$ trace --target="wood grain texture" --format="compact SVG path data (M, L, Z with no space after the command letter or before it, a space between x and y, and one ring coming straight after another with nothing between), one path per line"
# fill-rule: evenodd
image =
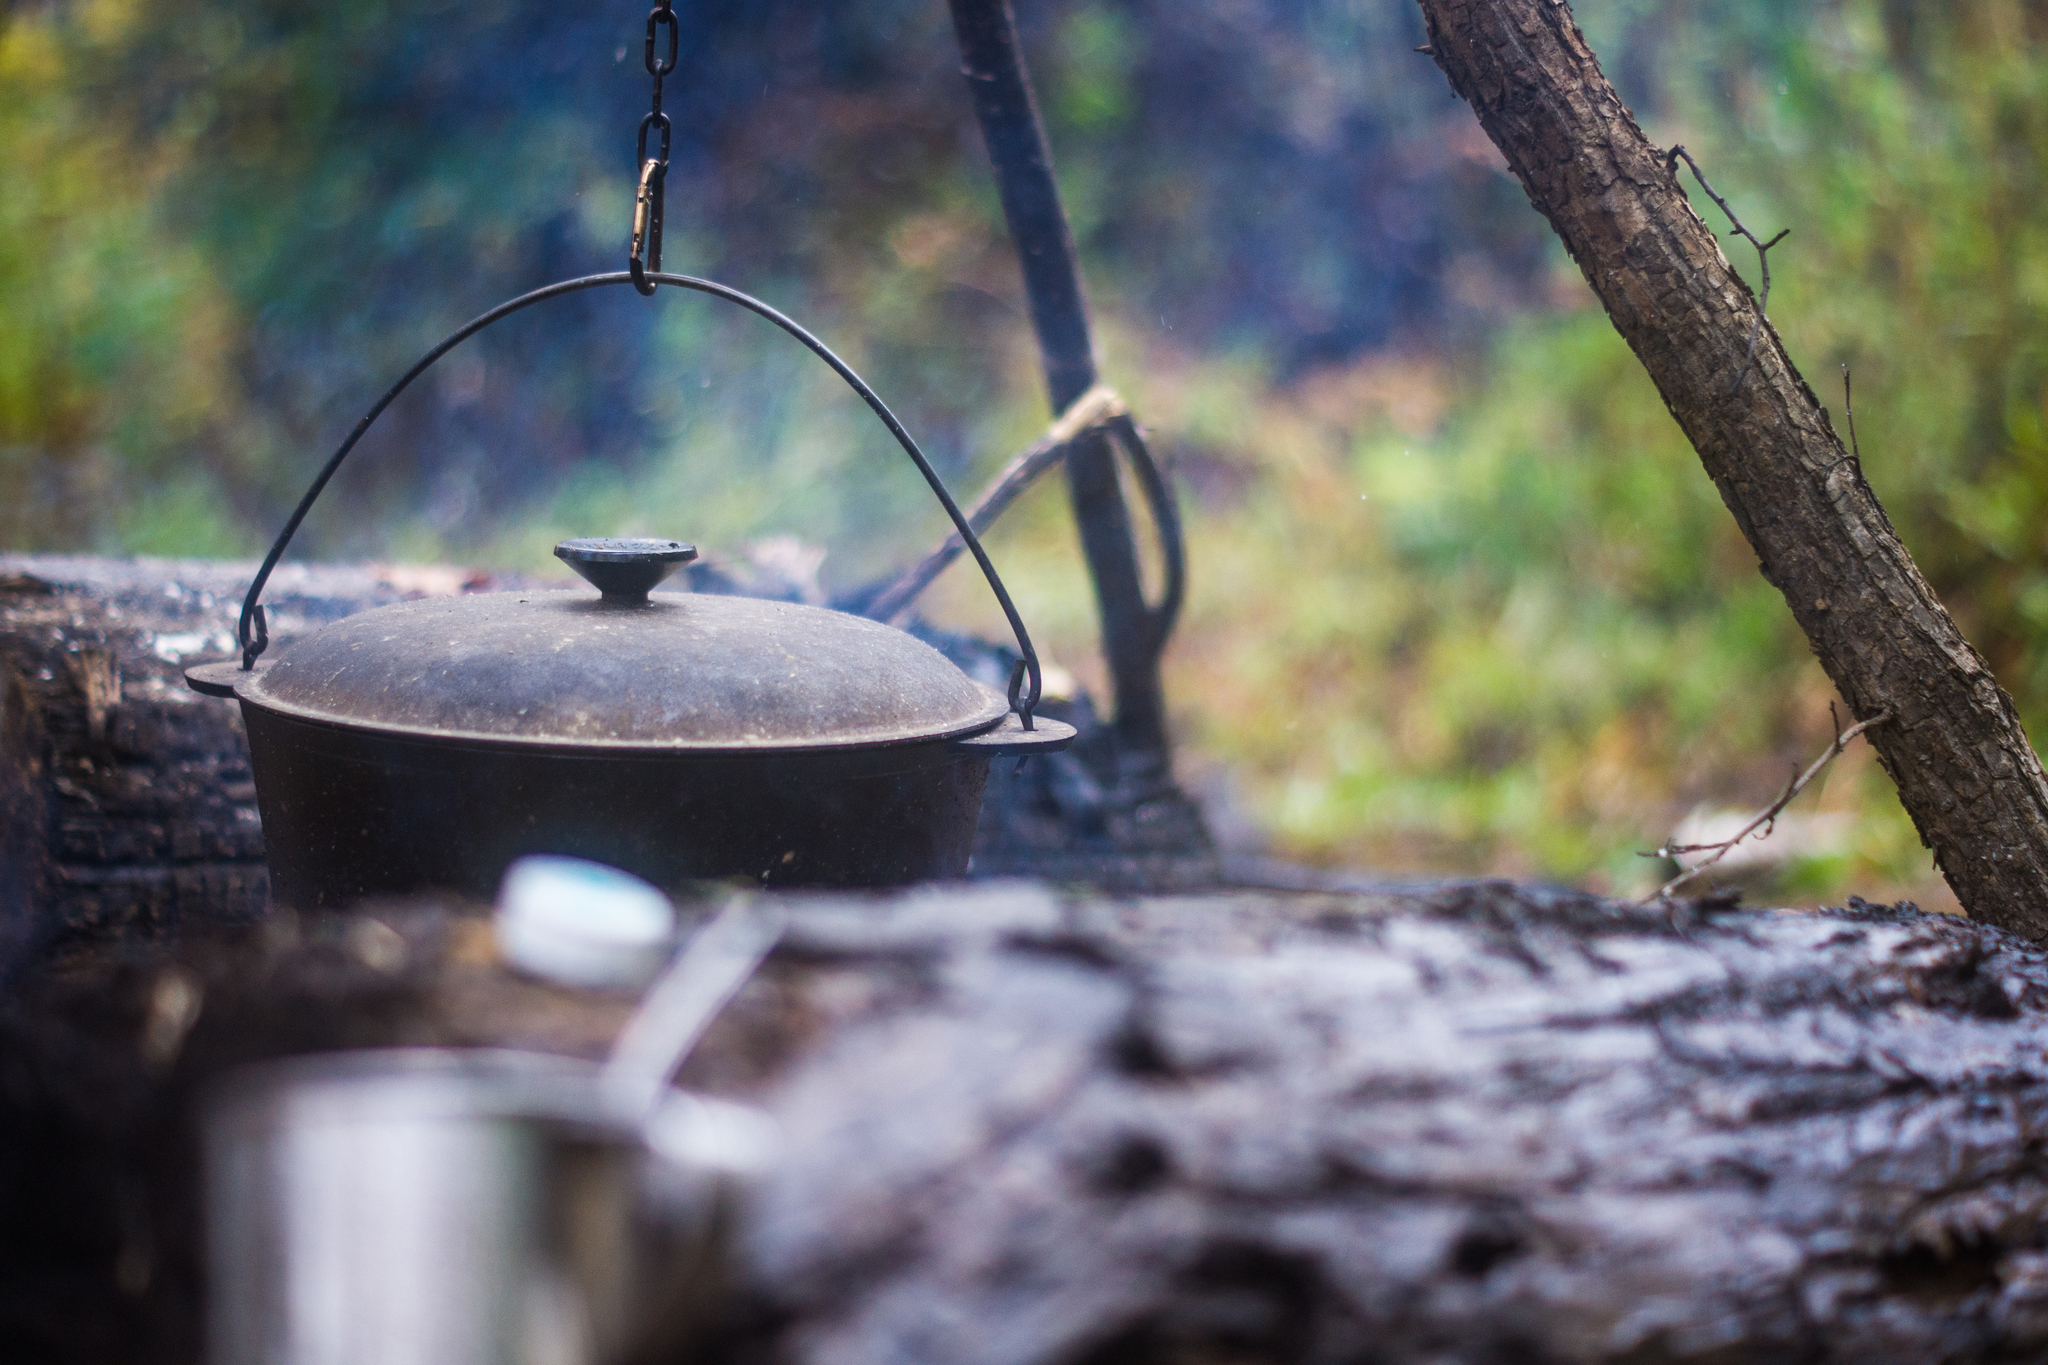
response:
M1858 720L1893 714L1867 734L1917 828L1959 899L1972 915L2039 941L2048 941L2048 780L2007 696L1919 573L1863 475L1767 320L1748 361L1758 304L1667 164L1618 97L1561 0L1420 0L1434 57L1576 260L1618 329L1648 371L1828 674Z

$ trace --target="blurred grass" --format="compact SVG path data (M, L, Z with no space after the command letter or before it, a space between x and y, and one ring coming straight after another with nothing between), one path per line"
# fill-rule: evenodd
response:
M1180 447L1194 508L1195 598L1172 661L1172 689L1198 751L1224 768L1281 851L1315 860L1548 875L1620 890L1647 890L1663 873L1642 857L1694 810L1758 809L1828 741L1833 692L1659 399L1569 264L1555 260L1548 305L1506 319L1477 356L1406 346L1279 383L1252 360L1180 354L1158 333L1126 334L1119 374L1142 376L1138 408ZM1663 6L1691 38L1718 37L1716 62L1668 67L1669 101L1647 130L1662 145L1686 141L1753 228L1793 232L1774 256L1773 319L1840 423L1840 364L1853 365L1865 470L1929 576L2016 697L2033 732L2048 724L2048 495L2044 173L2048 7L1983 2L1938 9L1840 3L1778 16ZM1869 750L1858 745L1797 811L1846 817L1847 836L1792 848L1769 890L1792 899L1906 895L1951 904ZM1050 562L1067 531L1046 521L1031 530L1032 560ZM1755 280L1754 252L1728 237L1735 264ZM1726 235L1718 210L1695 194L1702 215ZM1085 647L1070 607L1066 648Z
M1695 810L1761 807L1829 738L1831 690L1658 397L1462 111L1404 46L1407 4L1151 8L1056 4L1032 41L1097 311L1105 364L1174 459L1188 505L1193 596L1168 671L1190 772L1240 803L1279 852L1316 861L1549 876L1624 891L1655 884L1649 850ZM449 75L414 56L386 71L407 23L376 6L338 6L309 37L261 5L156 8L98 0L13 9L0 30L0 544L245 554L383 377L456 318L545 278L616 265L624 175L590 167L591 120L568 102L517 104L477 163L382 106ZM1793 231L1773 256L1772 316L1822 399L1839 410L1839 365L1853 365L1865 471L1923 568L2040 734L2048 704L2048 5L2001 0L1913 7L1872 0L1585 0L1577 11L1657 143L1684 142L1754 229ZM684 533L713 546L786 531L832 546L827 577L846 587L910 559L941 527L915 478L865 411L758 322L691 299L616 299L451 361L350 472L308 549L544 567L554 538L591 531ZM878 78L843 88L823 78L816 104L740 117L704 145L671 222L670 267L720 272L811 320L901 405L963 490L1032 438L1046 421L1012 259L961 109ZM1883 774L1859 745L1799 807L1846 832L1792 849L1772 895L1946 898ZM1408 314L1378 296L1343 213L1317 219L1268 194L1279 127L1303 156L1377 137L1371 169L1399 192L1357 206L1357 230L1430 260L1443 296ZM1026 614L1056 657L1098 685L1092 604L1055 478L990 538ZM1161 157L1158 108L1201 23L1264 14L1244 87L1203 116L1275 122ZM944 68L943 16L901 5L872 20L913 66ZM937 618L998 632L985 591L956 569L929 599ZM106 104L100 71L170 62L188 73ZM509 52L524 10L479 12ZM1363 297L1396 320L1374 329L1341 320ZM404 287L389 297L366 282L388 268ZM568 83L626 81L607 64Z
M1282 390L1250 364L1148 352L1133 401L1174 443L1187 500L1193 589L1187 618L1169 657L1169 690L1198 764L1219 767L1281 853L1328 863L1548 876L1623 891L1644 891L1663 874L1644 858L1696 806L1760 807L1827 742L1832 691L1650 385L1597 309L1523 321L1501 338L1491 365L1461 381L1450 366L1411 354L1371 356ZM1885 893L1945 899L1887 782L1859 747L1799 809L1854 815L1851 838L1792 858L1773 889L1796 898ZM1043 488L991 540L1056 658L1090 657L1094 621L1059 492ZM978 584L957 570L937 588L942 618L996 630Z

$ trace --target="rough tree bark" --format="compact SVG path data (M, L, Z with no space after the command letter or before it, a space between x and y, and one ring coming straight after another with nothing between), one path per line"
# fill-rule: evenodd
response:
M1420 1362L1442 1365L1850 1365L2048 1359L2048 1181L2039 1146L2048 1117L2048 962L1989 925L1909 912L1763 913L1631 908L1572 894L1477 883L1409 896L1214 895L1126 900L1014 883L876 898L783 896L795 928L686 1068L689 1085L758 1102L781 1121L788 1147L746 1222L732 1314L689 1360L781 1365L1151 1365ZM418 903L277 925L233 943L147 955L133 946L40 981L27 1006L0 1020L0 1360L185 1365L194 1359L199 1250L189 1100L226 1066L257 1055L394 1043L505 1044L600 1056L631 997L545 988L500 966L483 920ZM158 1005L174 971L201 1008L181 1050Z
M1568 248L1695 448L1771 580L1782 592L1826 671L1859 720L1892 715L1867 733L1919 832L1968 913L2039 941L2048 941L2048 780L2007 696L1921 576L1865 479L1767 320L1758 329L1759 305L1686 195L1664 154L1647 140L1605 77L1563 0L1420 0L1434 57Z

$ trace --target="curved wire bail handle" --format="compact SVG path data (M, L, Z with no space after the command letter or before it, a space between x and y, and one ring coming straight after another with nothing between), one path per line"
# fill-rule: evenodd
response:
M271 574L318 497L370 426L415 379L465 340L506 317L544 301L593 288L653 282L702 293L731 302L768 320L811 350L847 383L887 427L928 483L978 564L1013 632L1021 656L1012 674L1008 699L1026 731L1034 729L1033 714L1042 694L1042 668L1020 615L971 525L914 439L871 387L819 338L769 304L723 284L699 278L637 269L565 280L519 296L480 315L432 348L377 400L319 472L266 555L245 597L236 629L244 671L251 669L270 641L260 598Z

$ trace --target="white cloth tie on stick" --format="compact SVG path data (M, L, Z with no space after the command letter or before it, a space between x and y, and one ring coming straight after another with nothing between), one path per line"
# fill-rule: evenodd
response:
M1129 415L1130 410L1114 387L1097 383L1061 413L1040 439L1011 460L964 513L978 536L1042 473L1060 461L1074 441ZM957 530L948 534L916 565L874 599L866 614L876 619L894 624L907 615L913 602L966 548Z

